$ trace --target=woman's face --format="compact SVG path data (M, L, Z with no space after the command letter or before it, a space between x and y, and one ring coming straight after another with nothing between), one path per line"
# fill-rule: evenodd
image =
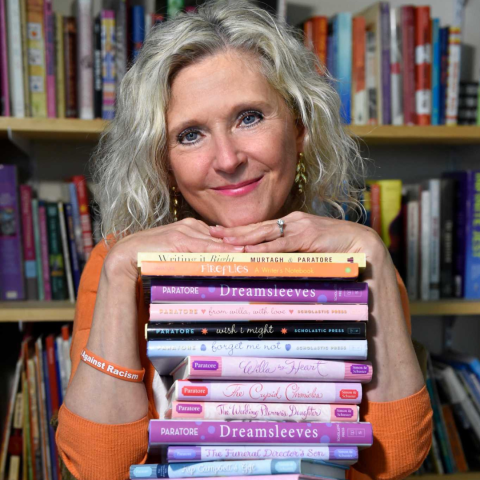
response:
M208 224L230 226L251 224L277 217L292 188L298 154L302 151L303 139L303 128L299 128L284 101L270 86L264 76L260 73L258 61L252 55L229 52L208 57L181 70L172 82L172 99L167 113L169 157L174 179L186 201Z

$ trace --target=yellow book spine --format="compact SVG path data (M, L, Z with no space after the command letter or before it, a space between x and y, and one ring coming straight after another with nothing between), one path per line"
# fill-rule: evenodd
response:
M186 253L154 252L139 252L137 256L137 265L140 269L143 262L234 262L271 263L305 263L312 264L319 263L324 264L347 263L353 263L357 264L359 268L365 268L366 264L366 256L362 253L284 253L272 254L230 253L226 254L216 253Z
M66 114L65 93L65 68L64 55L63 15L57 13L55 14L56 30L55 34L56 36L56 94L57 112L58 118L65 118Z
M45 64L45 48L43 0L27 0L27 35L28 57L28 64L29 86L32 117L38 117L43 118L47 117L46 77Z
M380 180L376 182L380 187L380 195L381 215L382 223L381 228L382 234L382 238L388 249L391 245L391 240L390 229L391 225L401 212L402 184L402 180Z

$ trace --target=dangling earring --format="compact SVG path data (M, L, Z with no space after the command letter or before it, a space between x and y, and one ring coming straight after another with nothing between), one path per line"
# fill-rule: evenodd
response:
M178 187L172 186L171 189L171 211L173 219L173 222L178 222L179 202L181 195L181 194L177 188Z
M297 184L298 188L298 194L304 194L306 185L307 183L307 179L306 170L304 162L304 157L303 153L299 153L299 157L296 169L295 183Z

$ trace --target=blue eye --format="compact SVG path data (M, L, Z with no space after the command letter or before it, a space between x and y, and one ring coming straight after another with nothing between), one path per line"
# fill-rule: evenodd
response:
M186 139L184 140L190 141L188 142L195 141L197 139L198 135L196 132L190 132L186 134L184 138Z
M199 139L199 132L194 130L190 130L190 131L187 130L178 135L178 142L185 145L192 144L196 143Z
M263 116L260 112L254 111L248 111L240 115L240 121L241 125L248 127L255 125L261 121L263 120Z
M252 124L254 121L255 123L256 117L253 115L250 114L245 117L244 116L243 123L246 124Z

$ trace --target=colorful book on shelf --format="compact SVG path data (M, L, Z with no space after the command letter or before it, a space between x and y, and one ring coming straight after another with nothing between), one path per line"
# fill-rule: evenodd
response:
M115 70L116 66L115 51L115 12L112 10L102 10L101 15L101 48L102 70L102 117L105 121L114 119L115 109L116 83L116 75ZM133 6L133 9L138 8Z
M64 54L65 88L65 118L77 118L78 112L77 78L77 29L75 17L63 17L63 40Z
M403 101L404 125L415 125L416 121L415 104L415 33L414 6L410 5L401 5L402 45L402 70L403 92Z
M7 33L7 23L6 0L0 0L0 101L1 99L0 108L0 115L5 116L10 116L10 96L9 73L8 56Z
M64 29L64 19L63 15L59 13L55 13L55 90L56 96L57 118L65 118L66 114L65 93L65 59L64 36L63 27Z
M214 356L210 357L188 356L170 373L174 380L191 379L195 380L204 379L237 380L257 379L262 381L265 377L277 381L286 381L297 380L305 382L311 381L318 382L351 382L368 383L372 378L372 365L368 362L358 363L339 361L294 359L284 358L226 357Z
M480 208L480 170L469 172L467 188L468 196L467 204L466 229L465 266L465 298L470 299L480 299Z
M28 300L34 300L38 299L38 293L37 270L35 244L35 240L33 228L32 195L32 188L28 185L20 185L20 196L22 227L23 254L24 266L24 272L26 287L26 296Z
M241 321L251 321L256 320L265 321L270 320L289 321L293 320L312 321L326 320L337 321L368 321L368 305L346 304L300 304L248 303L213 303L191 304L180 303L178 304L150 304L150 320L157 321L226 321L230 320Z
M390 10L390 52L391 76L391 111L392 125L404 125L402 90L402 71L401 67L402 63L402 34L401 13L401 9L392 7Z
M269 278L330 279L356 279L358 275L358 265L354 263L311 264L289 263L264 263L260 264L249 262L160 262L142 261L141 272L142 276L185 277L201 278L205 277L222 278Z
M72 181L75 185L77 194L77 201L80 214L80 218L82 231L83 247L85 261L87 261L93 248L92 230L87 191L86 180L84 175L77 175L72 177Z
M143 6L139 5L134 5L131 10L132 26L131 35L132 33L132 60L135 61L142 47L144 41L145 29L145 10Z
M372 428L370 423L351 423L347 428L345 423L299 423L279 422L241 422L207 421L159 420L151 420L149 427L149 444L152 448L164 445L239 445L343 445L363 447L370 447L373 442Z
M144 293L147 303L168 303L239 302L306 303L314 302L332 304L368 304L368 284L361 282L345 282L333 283L326 282L270 281L232 280L228 281L222 280L176 280L157 278L152 278L150 282L150 289L145 289Z
M17 197L17 170L15 165L4 165L0 164L0 274L0 295L2 300L21 300L25 298L23 270L20 214L20 210Z
M433 18L431 21L431 27L432 31L431 34L432 42L431 46L432 52L432 61L431 70L432 78L431 82L432 90L432 99L431 103L432 107L431 121L431 125L440 125L440 88L441 66L441 55L440 32L440 18Z
M327 56L327 37L328 21L327 17L323 16L315 16L311 18L313 30L313 45L314 51L321 62L322 66L326 66Z
M311 446L307 447L297 446L271 446L267 447L257 446L222 446L172 446L167 448L167 459L169 463L203 461L226 460L244 460L274 458L305 459L327 461L349 465L358 461L358 447L352 446L348 447L340 446L331 447L325 446Z
M55 118L59 115L57 114L56 83L55 49L55 24L56 20L51 0L44 0L44 20L45 42L45 64L46 86L47 116L50 118Z
M155 340L147 342L147 355L160 375L169 374L187 355L204 356L251 357L303 358L337 360L367 360L367 340L250 340L246 341L234 340L214 341L210 340L196 341L178 341L174 340L164 341Z
M356 125L363 125L367 124L368 116L368 110L366 84L366 30L364 17L353 17L352 24L352 97L351 101L352 105L352 123Z
M198 340L209 339L214 340L237 339L252 340L257 339L274 340L287 338L292 339L312 339L323 340L327 339L338 340L366 340L366 324L362 322L306 322L265 322L261 321L244 323L226 322L218 322L214 323L206 322L198 323L194 322L168 323L150 321L145 327L147 341L154 340Z
M165 413L165 418L185 420L194 419L210 420L251 421L282 421L305 422L359 422L359 407L354 405L309 404L277 403L268 404L264 403L220 402L209 401L205 402L191 402L173 401L170 407Z
M73 280L74 291L75 297L78 293L79 285L80 283L81 269L78 257L77 247L75 239L75 231L73 216L73 209L71 203L64 203L65 211L65 219L66 225L68 246L70 257L71 265L71 269Z
M52 291L50 271L50 263L49 258L50 258L48 242L48 232L46 206L45 202L39 201L38 213L39 215L39 226L41 250L42 273L43 277L44 300L52 300Z
M43 275L42 264L42 255L41 244L40 231L39 208L39 204L38 199L32 199L31 203L33 224L34 238L35 246L36 268L36 273L38 285L38 299L42 301L45 300L45 295Z
M278 403L303 403L328 404L360 404L362 400L362 384L358 383L303 382L219 382L176 380L167 394L167 400L172 401L200 401L205 400L211 402L247 402Z
M440 193L440 296L443 298L450 298L454 296L455 285L454 282L454 246L455 224L455 198L456 194L455 187L455 180L443 178L440 185L441 192Z
M431 47L430 6L420 6L415 8L415 90L416 122L417 125L430 125L431 121Z
M57 203L47 202L46 207L48 238L49 261L52 295L52 300L65 300L67 293L65 278L65 270L64 257L62 251L62 241L60 229L60 224L58 207Z
M67 288L68 297L71 303L75 303L75 290L73 281L72 266L70 256L69 245L69 240L67 237L67 231L65 215L64 204L62 201L57 203L58 208L58 212L60 231L63 258L66 284Z
M319 479L330 480L344 480L346 467L337 465L297 459L293 460L264 459L262 460L222 461L191 463L159 464L151 464L131 465L130 470L130 479L169 478L185 478L222 477L244 477L267 475L275 476L289 474L311 475Z

